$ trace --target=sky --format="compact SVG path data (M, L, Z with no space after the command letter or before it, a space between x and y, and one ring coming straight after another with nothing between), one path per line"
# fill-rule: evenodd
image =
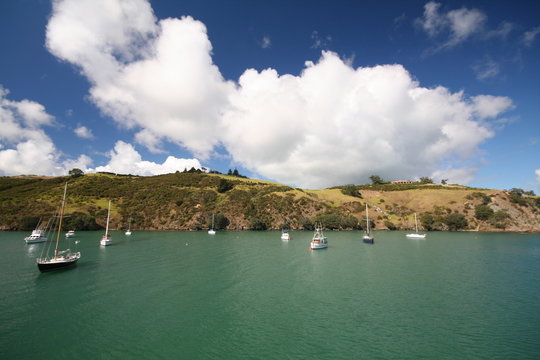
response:
M310 189L369 182L372 174L387 180L414 180L424 177L482 188L540 190L540 2L535 0L499 1L450 1L240 0L236 1L124 0L12 0L0 2L0 175L64 175L76 167L87 173L102 171L149 176L202 167L223 172L236 168L243 175Z

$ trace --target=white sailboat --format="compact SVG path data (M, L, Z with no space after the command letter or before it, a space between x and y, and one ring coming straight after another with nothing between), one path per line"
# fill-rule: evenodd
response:
M411 238L422 239L426 237L426 234L419 234L418 231L417 217L416 213L414 213L415 223L415 233L406 234L407 239L408 238Z
M320 226L316 226L315 232L309 247L313 250L321 249L329 247L328 246L327 237L323 235L322 229L322 225L318 225Z
M364 243L374 244L374 237L370 235L370 224L368 212L368 206L366 202L366 230L362 239Z
M70 238L75 237L75 232L74 230L70 230L65 234L66 238Z
M125 231L125 235L129 235L128 236L132 234L131 229L131 217L128 221L128 228L126 232Z
M100 243L101 246L107 246L111 244L112 242L111 237L108 233L109 226L110 214L111 201L109 199L108 211L106 228L106 232L102 237Z
M37 258L36 261L39 270L42 272L64 268L75 264L79 260L81 255L80 252L74 252L73 254L69 248L65 250L59 251L58 249L62 223L63 214L65 203L67 188L67 184L66 182L62 201L59 219L57 233L56 244L53 257L45 257Z
M24 238L26 244L30 244L43 242L47 241L46 231L47 230L39 227L42 226L41 221L41 217L37 224L35 230L32 231L31 235L28 236Z
M212 214L212 225L210 229L208 230L208 234L213 235L217 234L216 233L216 231L214 229L214 224L215 216L216 215Z
M289 232L286 230L282 230L281 236L281 240L288 241L291 239Z

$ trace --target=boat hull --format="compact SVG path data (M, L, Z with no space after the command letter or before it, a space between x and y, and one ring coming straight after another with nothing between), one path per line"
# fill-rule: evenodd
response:
M108 246L112 244L112 241L108 239L109 240L101 240L100 243L101 246Z
M317 244L311 243L311 249L316 250L320 249L324 249L328 247L328 244Z
M423 239L427 236L424 234L407 234L406 237L409 238L419 239Z
M70 267L76 264L80 257L80 253L78 253L68 258L54 259L45 259L47 260L37 259L36 261L38 268L41 272L46 272L65 268Z
M34 238L30 238L26 237L25 240L26 244L30 244L37 243L46 242L47 240L47 238L45 237Z
M364 236L366 237L362 237L364 238L362 239L364 243L373 244L374 244L374 238L372 237Z

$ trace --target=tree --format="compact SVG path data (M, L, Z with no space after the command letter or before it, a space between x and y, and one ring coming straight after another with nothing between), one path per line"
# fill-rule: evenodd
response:
M433 184L433 180L431 178L427 177L420 177L420 182L423 184Z
M227 227L230 223L229 219L226 216L221 213L217 213L214 217L214 229L219 230L223 230L227 228ZM211 220L209 220L210 222L208 225L210 226L211 224Z
M230 190L234 187L233 183L225 179L220 179L218 184L217 187L217 191L220 193L224 193Z
M267 225L263 220L256 218L252 220L250 224L250 230L267 230Z
M358 187L354 185L346 185L341 188L341 192L345 195L361 198L362 198L362 196L358 191Z
M443 222L448 226L449 230L458 230L466 228L468 224L467 220L463 214L456 213L452 213L443 218Z
M389 220L385 220L384 223L385 226L390 230L395 230L397 229L394 223Z
M441 182L442 185L447 185L448 179L442 179Z
M69 170L68 174L72 177L74 178L79 177L84 175L84 172L80 169L76 168L72 168L74 169Z
M372 175L369 177L372 182L372 184L376 185L379 184L383 184L385 183L383 179L380 176L376 175Z
M494 212L488 205L479 205L475 207L475 217L480 220L488 220L492 215L493 217Z
M425 213L420 216L420 221L424 229L425 229L428 231L433 230L434 228L435 220L432 214L428 213Z

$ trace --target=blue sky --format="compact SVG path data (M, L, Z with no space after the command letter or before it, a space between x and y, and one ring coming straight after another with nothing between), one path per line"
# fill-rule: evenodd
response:
M534 1L165 1L68 0L54 1L0 1L0 175L36 174L59 175L76 166L86 171L108 171L146 175L170 172L195 165L225 172L232 167L249 176L310 188L368 182L369 175L378 174L387 180L426 177L480 187L507 189L515 187L540 191L540 2Z

